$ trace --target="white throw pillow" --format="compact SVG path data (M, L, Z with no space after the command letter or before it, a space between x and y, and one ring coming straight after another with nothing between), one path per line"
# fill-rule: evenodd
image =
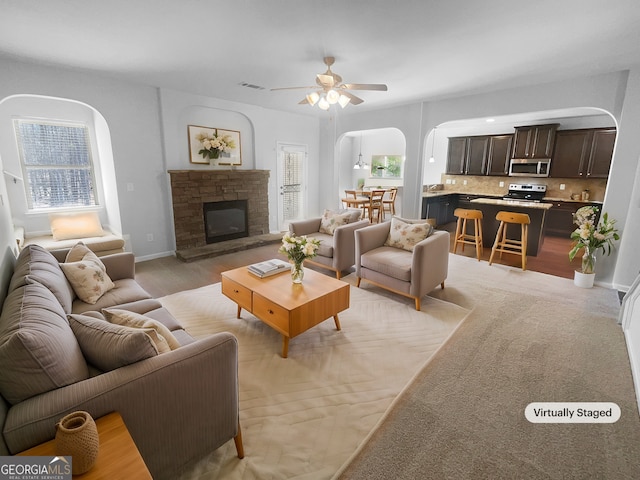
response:
M156 331L159 337L164 340L164 344L156 344L159 353L164 353L169 350L175 350L181 346L179 342L165 325L158 321L132 311L117 309L103 309L102 312L107 320L112 323L133 328L148 329L152 329Z
M50 214L49 217L51 231L54 240L61 240L102 236L105 234L103 229L97 212L81 212L83 213L63 214Z
M325 210L321 219L321 224L319 230L320 233L324 233L329 235L333 235L336 229L341 226L345 225L349 223L351 217L351 213L349 212L341 214L337 214L329 210Z
M116 286L106 273L106 268L102 262L90 249L79 241L68 253L64 263L59 264L77 296L83 301L90 304L95 304L102 295Z
M433 227L428 223L412 223L416 221L407 221L394 216L391 220L390 230L385 245L397 248L401 248L408 251L413 251L415 245L429 236L433 231Z

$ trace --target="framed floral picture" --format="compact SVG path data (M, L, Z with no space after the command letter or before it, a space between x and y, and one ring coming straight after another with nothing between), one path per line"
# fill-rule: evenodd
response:
M218 165L223 165L238 166L242 164L241 152L240 133L239 131L221 129L217 129L217 137L226 146L221 152Z
M216 137L217 133L217 129L208 127L188 125L188 133L189 147L190 163L199 164L210 164L210 151L204 152L202 151L206 149L204 143L206 139L211 139Z

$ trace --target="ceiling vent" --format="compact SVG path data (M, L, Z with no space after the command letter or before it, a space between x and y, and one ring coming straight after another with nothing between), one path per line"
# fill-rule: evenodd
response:
M253 84L245 82L240 82L239 85L244 87L253 89L258 90L263 90L266 88L264 87Z

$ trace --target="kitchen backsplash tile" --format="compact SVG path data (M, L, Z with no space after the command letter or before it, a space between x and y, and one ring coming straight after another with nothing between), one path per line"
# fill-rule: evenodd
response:
M542 184L547 186L546 197L570 200L572 194L579 194L584 190L589 190L589 201L603 201L607 183L607 179L559 179L534 177L530 178L522 177L515 178L511 177L455 175L442 174L441 179L444 190L458 193L481 194L500 196L506 194L510 183L525 183ZM565 190L560 190L560 184L565 184ZM499 183L504 181L504 186L500 188Z

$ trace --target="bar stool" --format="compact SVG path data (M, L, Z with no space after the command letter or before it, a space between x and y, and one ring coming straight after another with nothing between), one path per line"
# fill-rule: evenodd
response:
M460 244L464 253L464 244L475 245L478 262L481 258L483 249L483 242L482 225L481 221L483 217L482 211L470 209L457 208L454 212L454 216L458 217L454 241L453 252L455 255L458 245ZM473 220L474 229L473 234L467 233L467 220Z
M528 231L528 226L530 223L530 218L527 214L503 211L497 213L496 218L500 223L496 236L489 261L491 266L495 252L500 252L500 257L503 253L519 254L522 258L522 270L526 270L526 263ZM520 240L507 238L507 228L508 224L520 224L521 228Z

